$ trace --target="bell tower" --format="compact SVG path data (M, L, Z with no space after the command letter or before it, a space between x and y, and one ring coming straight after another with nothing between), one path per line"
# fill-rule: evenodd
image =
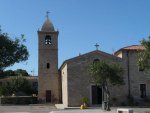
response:
M58 66L58 36L59 32L57 30L56 32L52 23L48 17L48 15L40 31L38 31L38 79L39 77L38 85L38 97L39 101L43 102L52 103L58 103L59 99L59 83Z

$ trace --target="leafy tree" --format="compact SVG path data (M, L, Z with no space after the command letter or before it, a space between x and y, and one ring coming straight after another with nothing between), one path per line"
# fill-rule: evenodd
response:
M109 64L111 65L108 64L104 61L98 61L100 62L96 62L90 65L89 72L90 70L91 81L95 83L97 86L102 87L104 92L106 95L106 102L107 102L106 106L106 110L110 110L110 97L109 84L114 85L120 85L124 83L123 78L123 69L119 64L113 63L115 64Z
M1 86L0 89L0 95L10 96L11 95L14 93L20 96L21 95L30 95L34 93L36 91L32 89L31 85L27 79L25 77L21 76L15 76L17 77L13 77L11 81L5 85Z
M137 63L139 67L139 70L142 71L149 69L150 69L150 37L149 35L148 40L144 39L143 39L140 41L141 45L142 45L146 48L145 49L144 51L140 51L138 55L138 59Z
M22 69L18 69L13 72L17 75L24 76L29 76L28 72L25 70Z
M30 76L26 70L20 69L18 69L14 71L13 70L9 70L3 71L2 75L4 75L1 77L14 76Z
M28 58L29 54L26 47L23 43L25 42L24 36L22 35L23 36L19 39L20 38L17 38L13 40L9 37L7 33L1 33L0 31L0 71L4 70L7 67L11 66L15 63L18 63L22 61L26 61Z
M3 76L5 77L6 76L15 76L16 75L14 71L12 70L7 70L3 72Z
M2 96L6 95L9 95L9 89L5 86L0 86L0 96L4 95Z
M17 93L21 92L25 94L29 94L28 95L30 94L32 89L30 83L29 82L25 77L21 76L16 76L16 77L12 79L9 85L10 88L12 93Z

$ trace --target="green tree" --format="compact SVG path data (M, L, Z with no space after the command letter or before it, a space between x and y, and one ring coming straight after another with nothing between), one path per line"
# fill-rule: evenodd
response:
M20 93L21 92L28 95L32 94L32 90L31 85L27 79L25 77L21 76L17 76L10 81L12 82L10 82L8 87L10 88L12 94L13 93Z
M2 71L7 67L11 66L15 63L18 63L22 61L26 61L28 58L29 54L27 50L27 47L23 44L25 41L23 34L22 36L19 40L19 38L17 38L13 40L9 37L7 33L1 33L0 31L0 71Z
M29 76L28 72L26 70L20 69L18 69L14 71L15 75L25 76Z
M4 75L1 77L14 76L30 76L26 70L20 69L18 69L14 71L13 70L9 70L3 71L2 75Z
M143 45L145 48L145 50L144 51L140 51L138 54L138 59L137 63L139 67L139 70L142 71L149 69L150 69L150 37L149 35L148 40L144 39L143 38L140 42L142 46Z
M27 79L23 76L15 76L17 77L13 77L10 82L5 85L1 86L0 89L0 95L9 96L10 96L14 93L18 95L18 96L25 95L30 95L34 93L35 92L32 88L31 85Z
M96 62L91 64L89 69L91 78L91 82L95 83L97 86L102 87L104 92L106 95L106 100L107 104L106 105L106 109L107 111L110 110L110 97L109 84L112 85L120 85L124 83L123 78L123 69L119 64L113 63L115 64L109 64L111 65L108 64L104 61L98 61L100 62Z
M10 91L6 86L0 86L0 96L4 95L2 96L6 95L9 95Z
M12 70L8 70L4 71L2 75L5 77L8 76L15 76L15 72Z

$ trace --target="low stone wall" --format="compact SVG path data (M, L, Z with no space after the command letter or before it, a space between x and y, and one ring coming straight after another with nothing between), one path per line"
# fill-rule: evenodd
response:
M13 96L8 96L6 97L0 97L0 104L8 104L21 105L34 104L38 103L37 102L37 97L27 96L17 96L11 97Z

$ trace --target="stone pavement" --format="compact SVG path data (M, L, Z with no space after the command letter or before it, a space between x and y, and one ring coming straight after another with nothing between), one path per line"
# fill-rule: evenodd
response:
M49 112L52 113L116 113L116 110L106 111L105 111L101 109L86 109L82 110L78 109L71 109L67 110L55 111L53 111Z
M117 108L110 108L113 110L109 111L104 111L100 108L93 108L81 110L79 109L73 109L59 110L57 109L53 106L46 105L42 105L34 106L31 105L27 106L0 106L0 113L117 113ZM150 113L150 108L130 108L133 109L134 113Z
M101 109L95 108L97 109L87 109L83 110L77 109L61 110L62 111L52 111L49 113L117 113L117 108L111 108L111 111L105 111ZM129 109L133 109L133 113L150 113L150 108L131 108ZM123 113L125 113L124 111Z
M35 106L30 105L28 106L0 106L0 113L50 113L48 112L57 110L54 106L50 106L46 105L45 107L45 105L41 105Z

